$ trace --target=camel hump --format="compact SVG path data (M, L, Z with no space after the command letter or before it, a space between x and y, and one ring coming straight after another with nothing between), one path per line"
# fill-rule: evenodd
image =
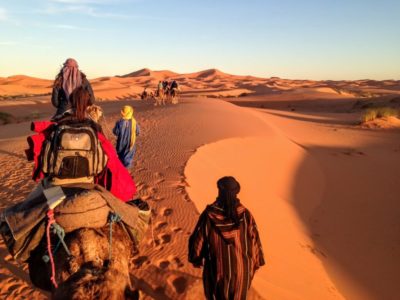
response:
M73 197L69 197L66 199L58 206L54 209L56 222L64 229L65 233L71 232L80 228L101 228L107 224L108 216L110 212L110 208L105 200L97 190L89 190L80 193Z

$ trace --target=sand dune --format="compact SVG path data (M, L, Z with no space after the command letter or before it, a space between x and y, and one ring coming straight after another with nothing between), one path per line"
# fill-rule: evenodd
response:
M338 122L331 123L328 118L319 120L299 117L298 113L276 114L267 114L261 109L259 117L269 123L264 127L265 137L227 139L200 147L188 162L185 172L189 186L188 193L200 211L216 194L215 180L224 175L230 174L238 178L243 186L240 197L245 205L250 208L258 221L267 258L267 265L255 276L254 287L264 295L273 299L397 299L397 287L393 279L399 276L400 259L395 254L400 250L396 241L397 229L393 226L400 215L399 207L395 202L399 190L393 179L399 176L399 166L388 169L388 166L398 162L398 133L360 132L338 126Z
M183 170L186 162L197 147L223 139L246 134L246 130L239 122L226 126L219 126L220 118L241 118L252 127L256 128L263 123L251 116L242 116L241 109L221 101L193 99L181 105L158 108L147 102L133 102L142 132L138 142L138 151L135 164L131 171L136 181L140 196L149 202L153 209L154 241L150 230L142 246L139 255L132 261L132 280L142 289L146 299L154 298L159 299L185 299L190 296L194 299L202 299L201 272L187 263L187 238L195 224L198 214L185 190L186 184ZM24 135L28 134L27 124L24 132L12 132L17 138L0 141L0 155L3 168L10 171L0 176L0 198L1 196L0 209L23 199L35 184L29 180L31 164L26 162L22 152L25 147ZM11 285L20 286L18 274L5 272L6 284L2 286L5 295L13 297L27 297L33 293L44 295L30 286L7 292ZM108 114L103 127L107 135L112 138L110 131L118 115ZM117 112L123 103L106 106L106 112ZM0 134L4 130L9 134L9 127L0 128ZM8 255L7 258L14 267L18 268ZM259 299L256 295L252 290L252 299ZM4 269L7 265L1 264L0 269ZM262 133L261 126L258 133ZM176 132L170 128L177 128Z
M150 76L160 80L173 77L178 75L177 73L170 71L166 70L158 71L153 71L147 68L143 68L145 69L138 70L131 73L120 76L117 77L121 77L123 78L130 77L135 77Z
M289 199L285 197L285 192L293 183L297 168L304 156L303 149L282 139L278 136L271 135L266 137L229 139L202 147L197 152L189 161L185 173L188 178L188 192L191 199L196 203L199 210L203 209L206 203L210 203L217 193L215 185L216 180L225 175L234 175L240 182L243 187L240 196L242 203L250 209L256 219L264 247L267 262L266 266L260 269L256 275L253 284L256 290L267 298L276 299L344 299L335 287L321 263L325 257L313 243L291 204ZM320 169L315 165L310 168L309 172L315 176L321 176ZM318 281L317 285L309 284Z
M231 75L216 69L210 69L198 72L183 74L179 74L168 70L156 71L145 68L124 75L91 79L97 98L101 100L129 99L138 98L144 88L155 89L159 81L176 79L180 85L183 94L187 96L224 97L240 97L251 94L284 100L288 98L312 99L347 98L368 98L385 95L400 95L400 82L393 80L378 81L372 80L340 81L323 81L282 79L277 77L265 78L260 78L252 76ZM14 96L39 95L51 93L52 81L19 75L0 79L0 97L5 98Z
M264 123L264 136L228 139L204 146L198 149L196 153L188 162L185 172L189 186L187 190L190 197L196 204L200 212L214 199L217 193L216 182L220 177L227 175L233 175L241 182L242 190L239 196L243 204L251 210L257 221L267 261L267 265L258 272L254 280L254 288L266 297L272 299L345 299L335 287L322 265L321 260L326 259L325 254L314 245L291 203L291 199L288 194L296 179L296 171L307 153L303 148L290 141L278 130ZM315 194L321 194L324 183L319 165L315 161L307 171L314 181L319 181L314 191ZM311 201L302 204L312 209L318 204ZM255 128L244 125L250 135L256 132ZM234 120L224 120L224 123L230 123ZM243 115L251 113L243 111Z
M267 263L256 275L249 299L357 299L364 300L396 299L400 266L397 221L400 217L397 202L399 188L395 179L400 177L398 131L372 131L355 126L362 110L375 105L399 107L400 81L315 81L230 75L214 69L188 74L143 69L123 76L102 77L91 80L96 96L107 115L102 125L110 139L115 139L110 132L123 104L133 104L141 128L135 164L131 172L138 185L139 195L153 206L154 241L150 231L139 252L132 262L132 281L143 291L144 299L202 299L201 271L188 264L186 243L200 211L216 197L215 181L221 176L229 174L237 177L242 184L241 200L254 214L261 232ZM31 164L24 159L25 136L29 134L29 119L50 117L55 110L49 103L49 94L52 81L23 76L0 78L0 112L12 114L19 123L0 126L0 165L4 171L0 176L0 209L23 199L35 184L30 180ZM0 298L26 298L45 299L48 295L32 287L27 278L26 266L18 266L7 253L4 244L0 244ZM155 107L151 101L134 101L145 87L154 88L160 79L177 79L182 87L183 103L177 106ZM222 98L239 106L219 100L206 98Z
M200 211L216 197L215 182L220 176L230 174L236 176L242 184L241 200L254 214L261 233L267 264L256 275L250 299L322 299L395 299L397 286L391 278L397 278L400 267L397 252L395 223L399 215L396 197L398 188L393 178L397 178L399 168L391 168L399 151L397 133L366 132L362 135L350 128L344 128L336 119L340 114L308 116L297 113L280 113L242 108L221 101L196 98L188 98L182 105L157 109L148 102L133 102L143 134L138 139L138 151L135 164L131 171L138 185L139 195L153 206L154 237L149 233L140 249L140 253L132 262L132 279L143 292L145 299L202 299L200 271L187 264L186 242ZM6 171L0 177L2 208L24 198L34 185L29 179L31 165L25 161L22 151L25 146L24 136L29 132L26 124L19 133L0 126L0 136L7 130L9 138L0 142L1 167ZM26 269L20 269L1 246L0 267L4 280L0 286L1 297L47 297L43 293L32 288L26 278ZM104 104L107 115L103 130L112 138L110 132L120 106L127 102ZM390 192L379 197L381 190Z
M10 96L28 94L45 94L51 92L50 88L52 84L52 80L47 80L21 75L15 75L17 76L12 76L5 78L0 79L0 96Z

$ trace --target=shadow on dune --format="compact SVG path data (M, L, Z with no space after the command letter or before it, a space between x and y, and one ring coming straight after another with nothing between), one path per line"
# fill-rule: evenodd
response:
M23 160L26 161L26 156L12 152L1 149L0 150L0 154L3 154L13 156L15 157Z
M5 257L9 256L9 252L4 248L2 248L6 246L4 244L1 240L0 249L0 268L3 268L8 270L11 274L27 283L29 285L31 285L31 282L29 278L29 275L25 272L17 265L13 263L8 261L9 260Z
M168 300L172 299L165 294L165 288L161 287L158 287L154 288L144 280L137 277L131 274L131 279L134 283L135 281L136 287L137 287L146 294L156 300L161 300L163 299Z
M347 151L337 148L308 148L309 153L299 167L296 174L292 197L294 206L301 219L307 228L314 244L309 250L320 258L322 263L338 289L346 299L376 299L395 300L399 297L398 282L400 275L400 205L399 201L400 187L399 183L400 173L400 161L394 147L382 147L378 145L370 145L359 150ZM317 179L310 174L311 165L315 165L315 161L324 175L322 186L317 184Z
M318 118L312 116L314 115L308 114L301 114L301 116L297 115L291 115L282 113L274 112L268 112L270 111L266 112L266 113L280 117L301 121L331 125L355 125L355 123L353 120L349 120L330 117Z
M290 99L286 100L282 99L272 100L266 100L262 98L258 98L250 96L248 97L244 97L243 100L235 99L225 99L228 101L239 106L270 109L296 111L300 110L303 111L314 111L322 112L320 111L333 112L348 112L353 111L353 108L357 100L356 98L346 99Z

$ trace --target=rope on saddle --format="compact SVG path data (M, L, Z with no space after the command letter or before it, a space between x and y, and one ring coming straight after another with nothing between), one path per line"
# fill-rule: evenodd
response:
M55 267L53 255L51 247L51 241L50 230L52 225L55 224L54 213L53 209L49 209L47 213L47 214L48 221L46 229L47 243L47 248L51 266L51 272L52 272L50 280L56 289L58 286L55 277Z
M113 227L113 223L116 223L122 221L122 218L117 214L113 212L112 211L109 215L109 261L111 264L112 254L112 237Z
M53 232L55 235L56 233L59 239L59 244L60 242L63 246L68 256L71 256L71 254L64 240L65 236L65 232L63 228L58 224L56 223L54 223L52 224Z
M48 255L46 254L42 256L42 260L47 264L48 263L50 259ZM61 241L59 240L55 247L54 246L53 255L57 252L57 251L60 245L61 245Z
M56 289L58 287L57 283L55 279L55 266L53 254L54 255L58 249L60 244L62 244L65 250L70 258L71 254L64 240L65 236L65 232L63 228L58 224L56 222L54 218L54 213L53 209L49 209L47 213L48 222L46 228L47 244L47 248L48 256L46 255L43 256L43 259L46 263L50 261L52 274L51 281ZM58 236L59 240L53 252L52 250L51 241L51 236L50 234L52 228L52 232Z

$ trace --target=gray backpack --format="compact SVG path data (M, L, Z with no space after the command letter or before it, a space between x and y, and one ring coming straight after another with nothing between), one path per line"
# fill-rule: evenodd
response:
M97 136L97 132L88 124L82 123L72 123L70 124L64 124L56 125L50 136L46 141L42 154L42 170L46 176L53 176L61 179L74 178L89 177L97 175L103 171L107 163L107 158L99 141Z

